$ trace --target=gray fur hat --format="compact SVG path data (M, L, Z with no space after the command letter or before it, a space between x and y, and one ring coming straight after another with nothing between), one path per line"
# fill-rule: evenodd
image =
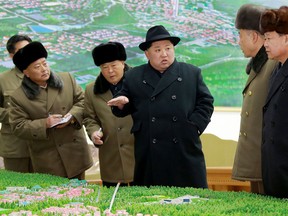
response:
M265 7L257 5L251 4L244 4L239 8L235 21L235 26L237 29L254 30L260 32L260 20L262 12L266 11L265 10Z

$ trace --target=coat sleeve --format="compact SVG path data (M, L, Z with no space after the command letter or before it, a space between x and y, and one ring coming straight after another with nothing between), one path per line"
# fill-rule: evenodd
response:
M81 87L76 82L75 78L69 73L67 73L69 76L71 80L73 88L73 105L69 112L70 113L75 117L76 121L73 126L77 128L77 129L81 129L82 127L83 122L84 100L84 93Z
M0 122L3 123L7 123L8 121L8 113L6 108L4 108L4 96L2 90L1 92L1 87L0 89Z
M0 79L2 79L0 85L0 122L3 123L8 123L9 121L8 113L8 109L6 108L5 107L5 95L3 87L3 83L2 82L4 81L5 77L3 77L3 74L1 74Z
M26 107L21 104L20 100L17 100L12 94L10 104L11 102L11 110L9 113L9 121L14 134L19 137L24 138L22 139L39 140L44 140L48 139L46 127L46 118L42 118L33 120L31 120L29 115L25 110L23 107ZM17 96L17 90L15 93L16 93Z
M214 110L214 106L213 105L214 99L204 81L200 71L198 75L197 86L197 92L195 109L194 110L190 117L190 120L195 123L200 133L201 135L211 120L211 117Z
M95 113L93 106L93 85L88 85L86 88L85 92L84 107L84 118L83 123L85 126L88 136L91 137L92 133L95 131L100 130L98 129L102 126L101 125L100 121L97 115L97 113Z

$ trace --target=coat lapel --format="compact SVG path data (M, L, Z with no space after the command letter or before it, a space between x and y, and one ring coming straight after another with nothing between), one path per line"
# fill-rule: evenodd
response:
M288 73L288 59L280 69L279 68L277 73L274 79L270 85L271 85L268 94L266 102L267 104L270 101L273 96L278 90L281 86L283 82L287 79ZM277 69L278 68L274 69L277 70ZM273 75L272 76L273 78Z
M254 80L257 75L257 74L252 70L249 76L245 86L242 92L243 94L249 86L252 81Z
M113 98L112 92L110 90L106 91L106 92L102 94L98 94L98 96L102 98L105 102L107 102Z
M154 88L154 90L151 96L152 97L153 97L160 93L174 82L179 77L176 69L178 64L177 65L176 59L173 64L167 69L161 79L150 67L149 70L147 65L147 71L148 72L144 73L144 81L142 82L145 82Z
M155 89L158 83L160 78L159 77L149 64L147 64L144 69L143 78L143 83L148 85L152 87L154 89Z
M52 88L48 88L48 92L47 103L47 110L50 110L52 106L53 105L56 98L58 94L59 89Z

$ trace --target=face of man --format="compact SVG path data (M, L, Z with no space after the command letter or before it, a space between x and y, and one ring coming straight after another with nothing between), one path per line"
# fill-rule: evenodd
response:
M256 42L256 37L258 37L257 32L252 30L240 29L238 33L239 33L239 39L238 43L245 57L255 57L257 53L259 50L256 50L255 44ZM258 49L258 47L256 48Z
M46 87L46 81L49 79L50 75L50 68L45 58L44 57L35 61L28 66L23 72L27 77L28 77L34 82L40 86Z
M101 72L105 78L109 83L114 85L118 83L121 79L123 77L125 64L124 61L116 60L114 61L105 63L100 65Z
M160 72L163 72L174 62L175 56L174 46L170 40L163 40L159 41L156 41L151 44L151 48L150 46L145 52L145 54L147 58L152 66L154 68Z
M267 32L264 34L265 40L264 45L269 59L274 59L279 61L282 63L283 63L287 60L288 56L288 35L280 34L279 34L275 31L271 32Z
M9 53L10 58L13 58L14 54L20 49L27 45L28 43L29 45L29 42L25 40L17 42L14 46L15 48L15 52L13 53Z

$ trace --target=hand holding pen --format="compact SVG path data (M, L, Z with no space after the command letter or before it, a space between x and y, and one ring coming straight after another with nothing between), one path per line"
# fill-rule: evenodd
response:
M96 131L91 135L91 139L94 144L97 145L102 145L103 143L103 141L101 140L103 136L102 128L100 127L98 131Z
M61 128L65 127L70 124L74 117L69 113L68 113L64 116L63 116L60 114L50 114L49 112L48 117L46 120L46 127L49 128L55 127L57 128Z

